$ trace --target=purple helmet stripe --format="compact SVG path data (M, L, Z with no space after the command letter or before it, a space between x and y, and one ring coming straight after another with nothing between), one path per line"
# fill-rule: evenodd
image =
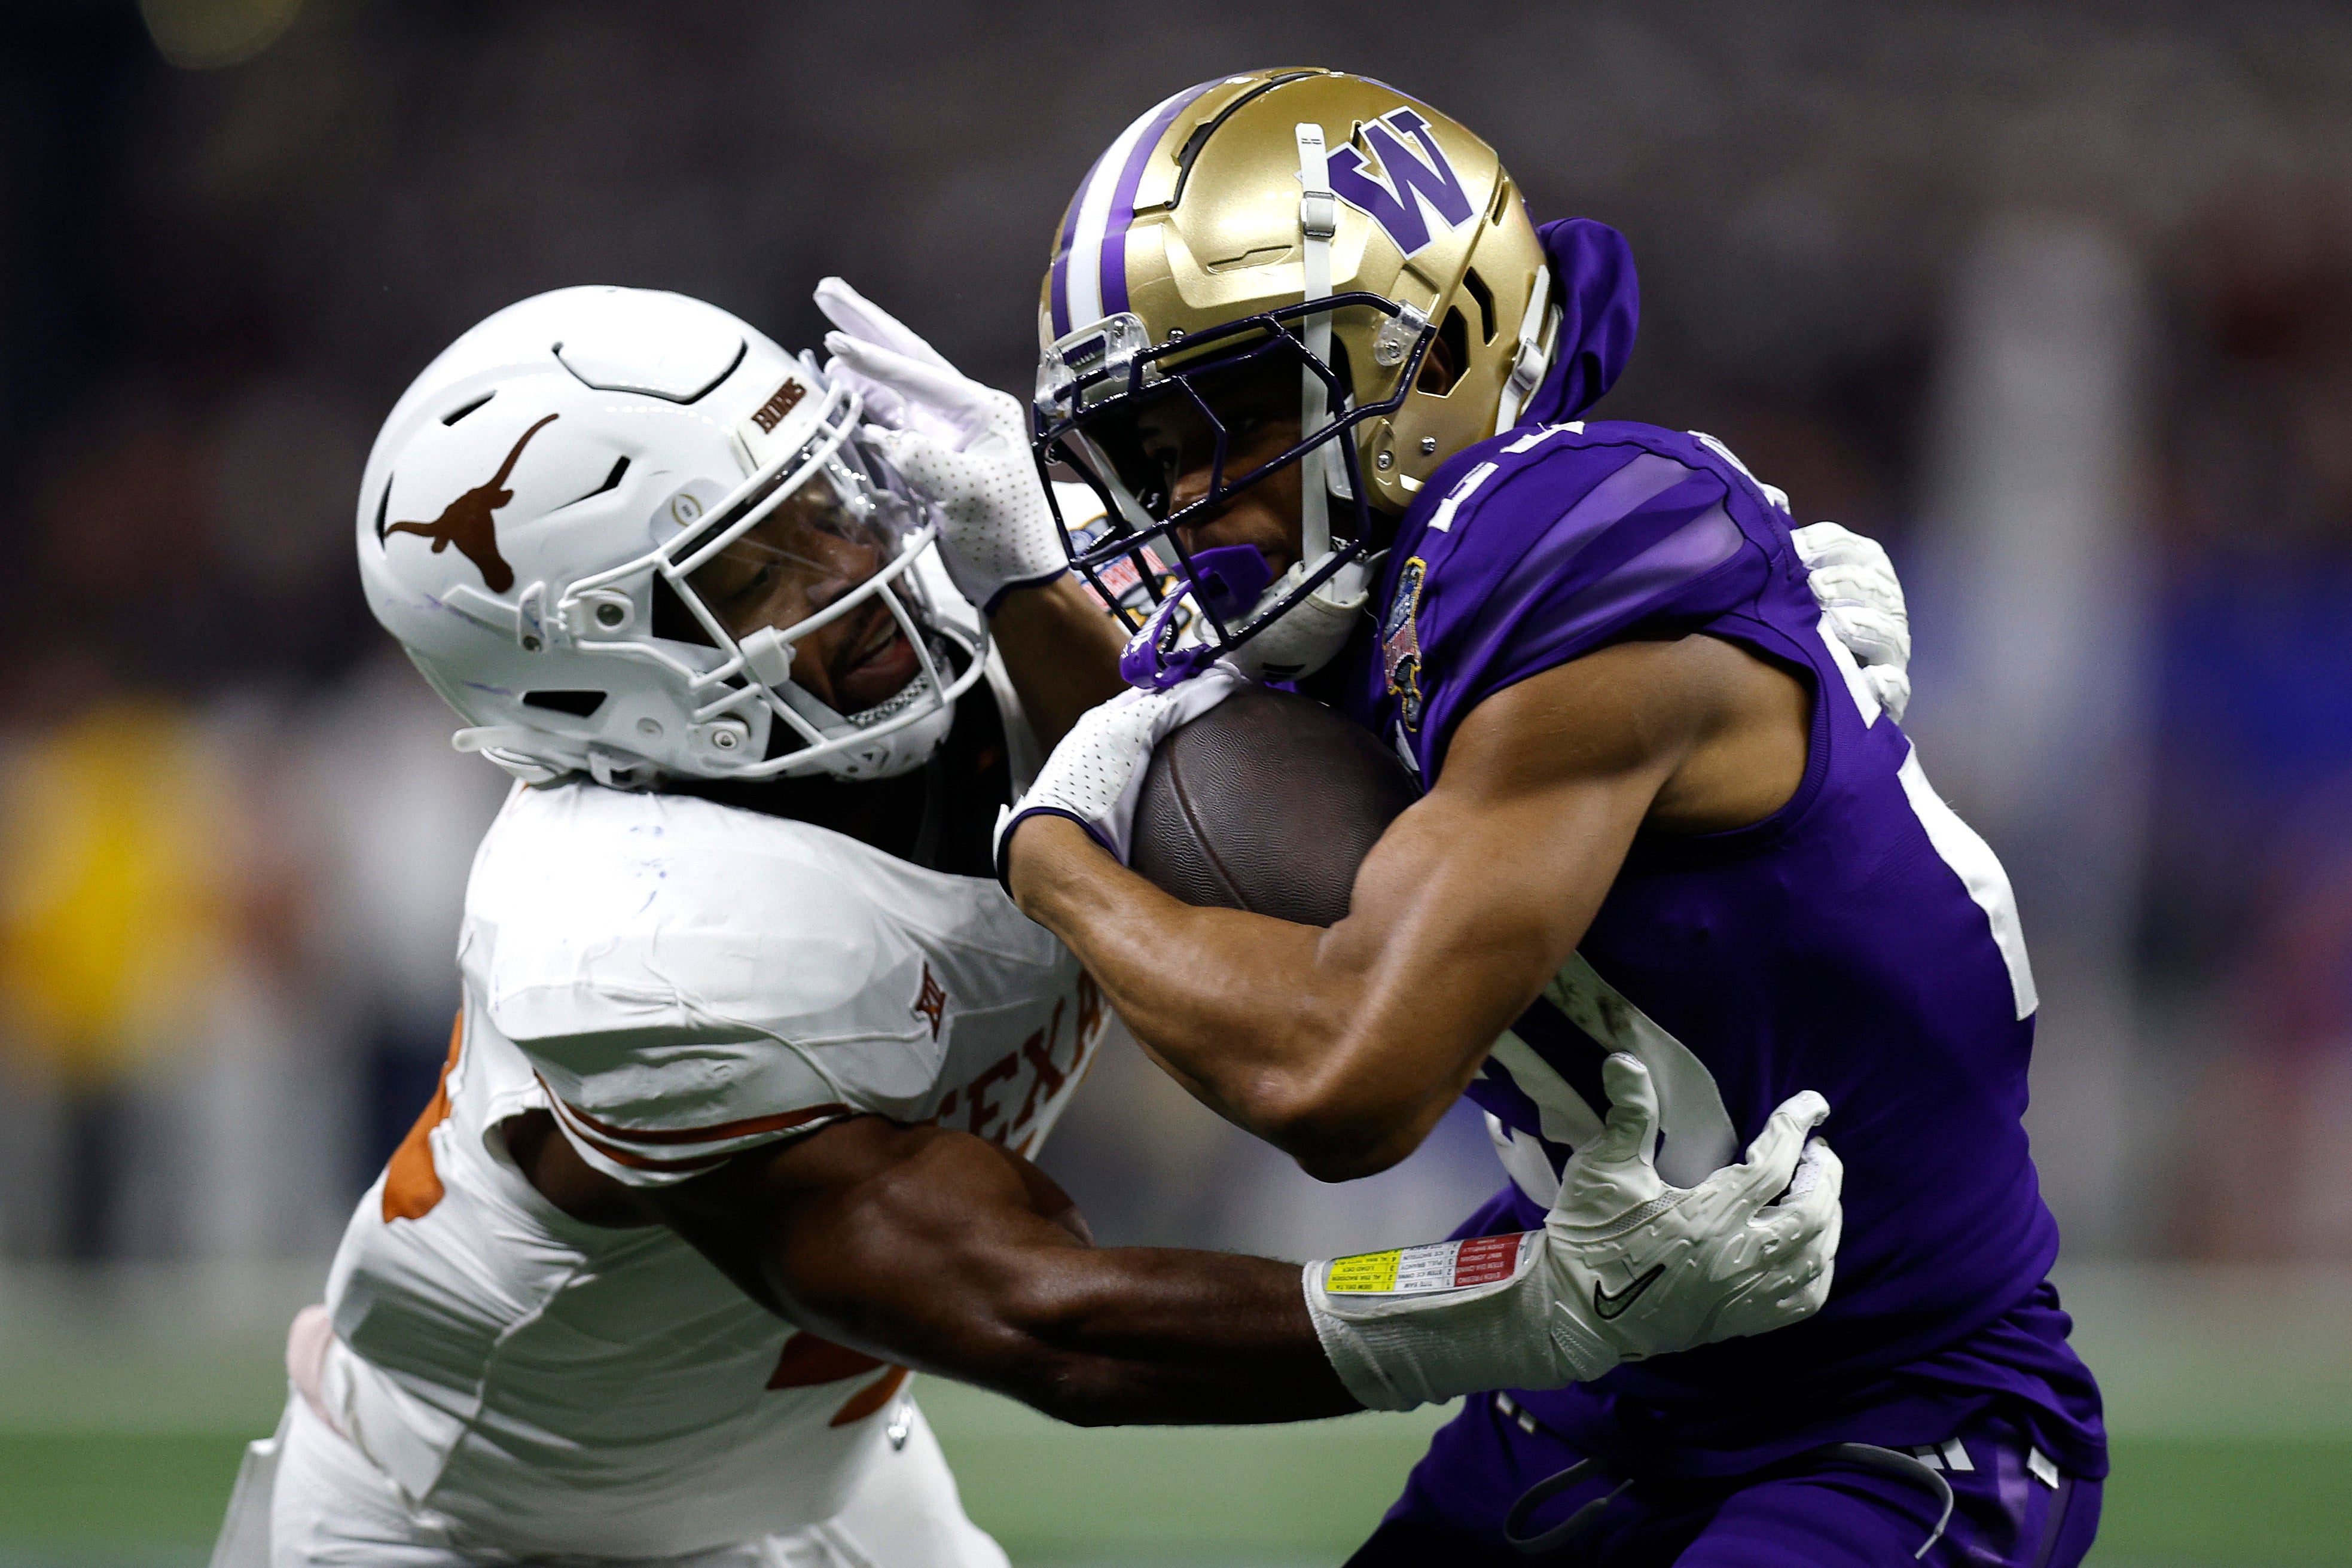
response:
M1125 231L1133 222L1135 195L1153 149L1182 109L1218 84L1213 80L1174 94L1129 124L1095 163L1076 193L1065 216L1049 289L1055 336L1093 325L1107 314L1129 309L1124 270Z
M1099 259L1103 313L1107 316L1126 311L1130 306L1125 273L1125 247L1127 233L1134 219L1134 199L1143 173L1152 153L1178 114L1219 82L1212 81L1191 88L1165 101L1130 149L1117 188L1101 247Z
M1051 276L1051 304L1054 334L1058 338L1072 330L1069 293L1071 251L1076 239L1081 203L1100 169L1105 155L1099 156L1072 195L1058 229Z

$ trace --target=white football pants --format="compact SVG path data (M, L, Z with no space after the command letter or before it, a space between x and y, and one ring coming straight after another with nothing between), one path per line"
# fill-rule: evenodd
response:
M528 1564L547 1568L1010 1568L1003 1550L964 1515L954 1479L928 1423L909 1400L904 1407L912 1426L902 1448L884 1447L840 1514L807 1530L677 1557L632 1559L524 1556L456 1540L446 1524L406 1505L388 1477L316 1415L299 1394L292 1394L275 1437L248 1446L211 1568L505 1568Z

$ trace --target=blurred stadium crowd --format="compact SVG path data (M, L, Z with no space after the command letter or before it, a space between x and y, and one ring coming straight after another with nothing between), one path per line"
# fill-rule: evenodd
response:
M996 384L1023 387L1034 361L1034 289L1058 210L1095 153L1150 100L1221 70L1295 60L1370 71L1447 109L1495 142L1543 218L1580 213L1623 227L1643 266L1644 323L1633 373L1598 412L1712 431L1817 516L1886 538L1914 593L1917 736L1936 778L2011 864L2046 996L2033 1119L2044 1174L2078 1253L2352 1260L2352 1194L2336 1152L2352 1139L2352 13L2315 5L1488 4L1284 9L1228 0L818 7L782 0L15 0L0 16L0 543L13 567L0 640L0 1254L83 1258L315 1254L430 1092L454 1006L453 940L467 861L505 780L445 744L450 721L364 612L350 560L352 496L374 422L433 353L486 312L534 290L590 280L673 288L718 301L797 346L817 339L809 286L837 270ZM1050 1159L1108 1235L1306 1252L1443 1226L1496 1176L1474 1123L1360 1194L1313 1188L1130 1059L1099 1072Z

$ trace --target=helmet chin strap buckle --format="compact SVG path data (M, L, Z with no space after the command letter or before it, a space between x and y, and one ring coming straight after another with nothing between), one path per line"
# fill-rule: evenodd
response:
M649 787L658 779L660 771L655 764L642 757L593 744L587 748L586 760L589 774L599 784L620 790L638 790Z

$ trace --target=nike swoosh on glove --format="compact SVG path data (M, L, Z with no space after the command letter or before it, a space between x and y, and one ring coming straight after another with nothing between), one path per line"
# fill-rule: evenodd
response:
M1791 539L1808 573L1808 585L1829 622L1832 633L1853 654L1866 684L1889 716L1900 723L1912 694L1907 665L1912 647L1905 593L1884 545L1828 521L1792 530Z
M1039 815L1058 815L1076 822L1123 865L1128 861L1134 812L1150 756L1161 739L1252 682L1231 665L1220 662L1165 690L1129 689L1086 712L1056 745L1028 791L999 815L995 849L998 876L1009 888L1008 854L1013 834L1023 821Z
M1777 1109L1740 1164L1724 1167L1689 1190L1667 1185L1654 1167L1660 1109L1648 1069L1633 1056L1618 1052L1602 1065L1611 1106L1602 1133L1568 1161L1559 1197L1539 1230L1307 1264L1303 1276L1306 1300L1326 1352L1349 1392L1369 1408L1402 1409L1497 1387L1550 1388L1600 1377L1620 1363L1780 1328L1811 1315L1827 1300L1842 1226L1842 1164L1825 1144L1807 1135L1829 1112L1820 1094L1801 1091Z
M1555 1329L1611 1365L1768 1331L1811 1315L1827 1298L1842 1229L1842 1165L1824 1142L1808 1136L1830 1113L1825 1099L1807 1089L1778 1106L1739 1164L1722 1167L1692 1189L1667 1184L1654 1167L1661 1118L1656 1091L1646 1066L1626 1052L1605 1060L1601 1078L1612 1104L1601 1135L1567 1162L1560 1196L1546 1218L1549 1259L1556 1279Z
M828 378L846 383L861 394L869 422L863 433L915 485L940 506L942 557L960 593L992 614L1006 592L1055 580L1068 567L1050 503L1030 447L1028 416L1018 399L964 376L929 343L837 278L826 278L816 287L815 302L838 329L826 334Z

